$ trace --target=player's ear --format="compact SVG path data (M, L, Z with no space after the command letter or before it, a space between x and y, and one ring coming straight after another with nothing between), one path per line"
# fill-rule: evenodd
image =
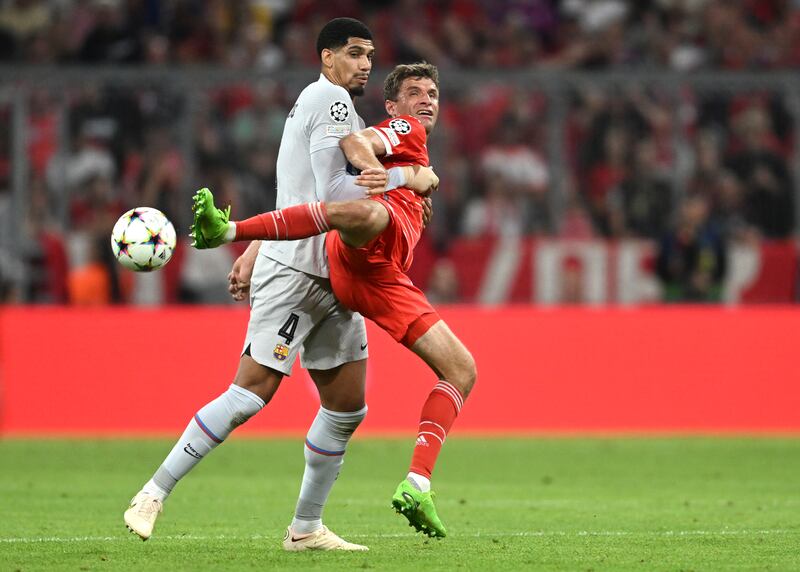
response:
M397 102L390 100L385 100L385 107L386 111L389 116L393 117L397 116Z
M333 67L334 56L334 52L328 48L324 48L320 55L323 67L329 69Z

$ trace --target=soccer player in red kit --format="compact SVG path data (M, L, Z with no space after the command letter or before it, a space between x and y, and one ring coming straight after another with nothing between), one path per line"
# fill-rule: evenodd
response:
M439 377L423 406L409 474L398 486L392 499L393 507L408 518L410 525L430 536L446 536L446 530L437 514L430 491L430 479L442 445L476 379L476 368L472 356L406 274L413 260L413 250L422 232L423 196L411 189L423 190L439 183L428 167L427 135L436 123L439 109L438 72L432 64L398 65L386 79L384 86L385 106L391 118L380 124L345 137L340 144L349 162L362 172L362 179L374 181L389 172L387 182L393 189L363 200L296 205L237 222L228 222L228 213L214 207L212 194L205 188L195 195L195 220L191 233L197 248L209 248L234 240L294 240L329 231L326 242L331 284L338 299L347 307L374 321L396 340L421 357Z

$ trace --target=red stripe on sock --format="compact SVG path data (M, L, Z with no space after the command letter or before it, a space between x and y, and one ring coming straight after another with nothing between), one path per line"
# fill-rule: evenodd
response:
M295 240L317 235L328 231L330 226L325 203L307 203L261 214L241 221L236 221L236 230L235 241L254 240Z
M432 390L422 408L417 438L411 462L410 471L430 478L442 447L448 433L459 413L463 398L456 388L442 379Z

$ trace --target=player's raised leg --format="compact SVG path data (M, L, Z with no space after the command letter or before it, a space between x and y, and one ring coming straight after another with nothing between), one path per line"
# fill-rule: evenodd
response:
M359 200L328 203L318 202L302 204L260 214L242 221L230 221L230 207L223 211L214 204L213 194L205 187L195 193L193 206L194 220L190 232L193 247L200 249L214 248L229 242L257 240L297 240L325 233L332 229L341 230L343 238L348 245L357 247L367 243L382 232L388 224L390 218L385 208L375 201Z
M394 508L403 514L416 529L430 536L446 537L446 529L437 514L431 490L431 477L441 449L451 428L475 382L477 374L474 360L466 348L441 319L411 345L411 349L425 361L440 378L423 405L416 442L408 475L398 486L392 500Z
M124 513L124 521L129 530L145 541L151 536L156 521L163 509L163 504L179 480L191 471L204 457L225 440L232 431L262 409L278 388L283 374L257 364L249 355L243 355L240 361L239 369L233 384L221 395L198 410L170 452L151 478L133 498L128 509Z

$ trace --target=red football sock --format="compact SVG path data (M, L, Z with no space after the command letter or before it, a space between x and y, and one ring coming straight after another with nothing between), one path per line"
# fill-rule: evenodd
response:
M447 435L463 405L463 398L460 392L451 384L444 380L440 380L429 395L422 409L417 439L411 462L410 471L424 476L430 479L437 459Z
M316 202L292 206L258 215L242 221L235 221L236 227L235 241L254 240L295 240L321 234L331 230L325 204L321 202Z

